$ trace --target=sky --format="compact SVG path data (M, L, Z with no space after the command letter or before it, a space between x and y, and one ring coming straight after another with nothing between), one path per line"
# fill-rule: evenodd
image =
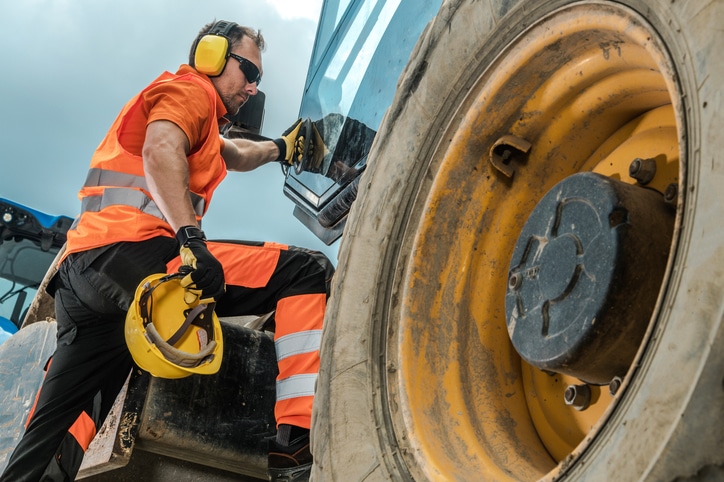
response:
M190 46L201 26L213 20L229 20L261 30L267 45L262 57L264 75L261 90L267 95L262 136L277 137L297 119L322 0L26 0L0 2L0 43L2 47L0 83L0 141L1 153L0 196L49 214L76 217L80 208L77 193L85 179L91 155L125 103L165 70L173 72L187 60ZM292 216L294 205L282 192L284 179L279 165L272 163L249 173L230 172L216 192L202 226L209 238L272 241L321 250L336 264L338 242L328 248Z

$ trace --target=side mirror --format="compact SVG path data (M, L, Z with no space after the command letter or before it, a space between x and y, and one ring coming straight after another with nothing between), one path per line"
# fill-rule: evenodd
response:
M241 137L258 138L262 129L264 116L265 95L262 91L258 91L257 95L250 97L235 115L227 115L226 117L231 122L222 128L222 134L228 137Z

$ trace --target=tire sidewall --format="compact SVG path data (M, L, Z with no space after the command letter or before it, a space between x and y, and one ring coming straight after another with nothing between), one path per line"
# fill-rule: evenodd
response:
M465 90L503 46L536 18L575 2L565 0L480 3L470 0L445 2L435 22L425 31L400 81L400 89L380 128L344 234L323 338L322 365L314 411L315 480L363 479L368 480L398 480L412 477L398 454L403 445L385 419L384 367L378 366L384 349L387 305L398 290L394 280L411 248L404 234L407 220L432 180L435 167L431 155L442 141L439 135L458 114L456 108L465 104ZM724 365L721 353L724 300L724 230L718 227L722 218L722 197L719 186L724 184L724 162L717 158L724 145L721 118L724 38L713 34L724 17L722 2L705 5L694 2L628 0L620 2L639 13L655 30L671 56L675 76L669 89L680 90L679 116L685 189L679 220L680 231L658 321L641 356L636 371L615 412L585 454L567 470L554 475L573 480L657 480L693 475L704 465L722 463L722 434L724 407L721 375ZM481 63L462 68L474 57Z

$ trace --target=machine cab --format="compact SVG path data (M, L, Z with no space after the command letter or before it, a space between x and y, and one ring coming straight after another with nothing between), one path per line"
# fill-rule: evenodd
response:
M299 117L311 119L326 147L326 153L320 164L302 172L292 169L288 170L283 191L296 205L294 215L328 246L341 236L349 209L356 196L361 174L364 170L372 143L386 110L392 101L398 79L417 41L426 25L439 10L441 0L333 0L324 2L303 94Z

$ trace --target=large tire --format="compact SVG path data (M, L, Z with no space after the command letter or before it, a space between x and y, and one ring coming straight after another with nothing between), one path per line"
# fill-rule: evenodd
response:
M451 1L447 1L418 44L378 134L343 239L323 337L322 362L313 418L314 480L566 480L609 481L714 479L724 476L724 344L724 207L723 112L724 46L724 2L656 0ZM652 187L662 192L672 180L679 191L675 228L662 237L671 249L653 313L636 358L615 397L610 397L568 449L539 428L529 395L531 367L521 361L507 337L505 307L508 266L519 231L537 201L557 182L578 171L594 170L618 178L622 168L598 163L618 135L632 134L631 119L667 111L654 130L670 133L657 141L632 139L638 153L664 156L671 171ZM507 133L532 141L529 157L516 165L512 180L488 161L491 144ZM606 61L619 65L615 82L587 64ZM580 53L590 47L599 51L595 59Z

